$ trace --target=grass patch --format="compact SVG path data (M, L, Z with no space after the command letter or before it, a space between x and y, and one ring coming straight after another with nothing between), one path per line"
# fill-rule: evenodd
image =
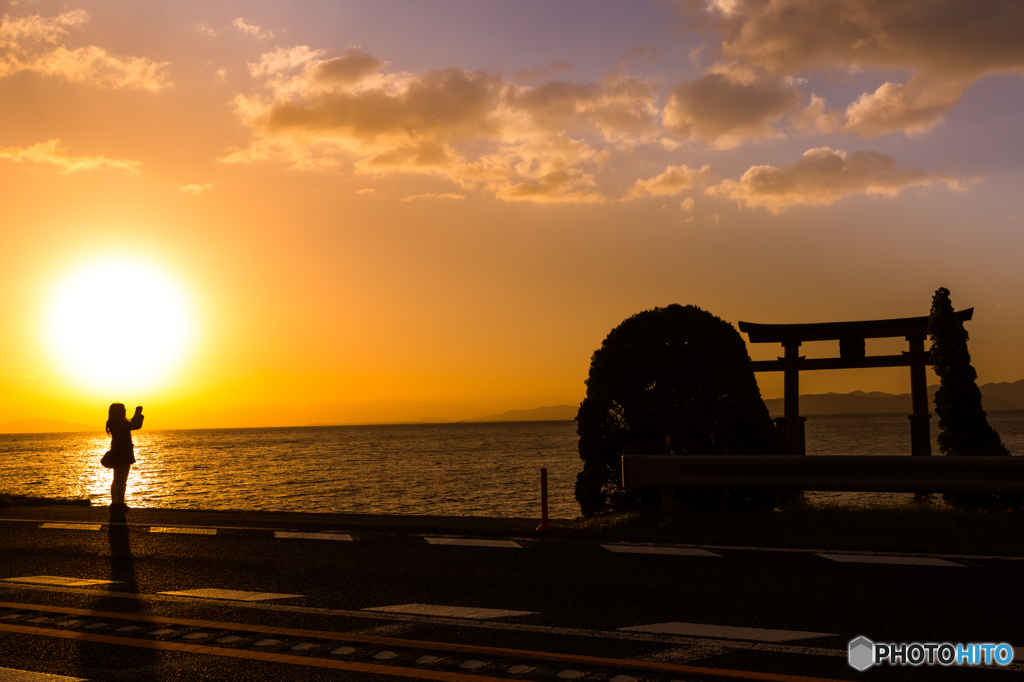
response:
M73 506L90 506L92 502L88 499L51 498L37 496L17 495L5 493L0 493L0 508L35 506L70 505Z
M673 542L693 544L946 553L965 553L1024 556L1024 513L988 512L958 509L941 503L868 505L851 507L798 503L773 511L683 511L665 519L657 510L617 513L578 519L563 526L566 530L624 540Z

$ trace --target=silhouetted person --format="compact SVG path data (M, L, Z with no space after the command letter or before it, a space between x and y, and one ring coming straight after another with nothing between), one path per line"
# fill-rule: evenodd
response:
M129 421L126 416L126 407L121 403L112 403L109 408L106 432L111 436L110 461L112 465L113 477L111 488L111 509L128 509L124 501L127 480L131 466L135 461L131 432L141 428L144 418L141 405L136 407L133 418Z

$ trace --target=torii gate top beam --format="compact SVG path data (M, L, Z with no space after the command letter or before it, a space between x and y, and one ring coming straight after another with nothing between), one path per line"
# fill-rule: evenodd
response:
M739 321L739 330L746 333L751 343L777 342L784 344L795 342L837 340L849 337L870 338L927 336L928 315L918 317L877 320L798 324L762 324ZM973 307L955 312L956 317L962 322L972 320Z

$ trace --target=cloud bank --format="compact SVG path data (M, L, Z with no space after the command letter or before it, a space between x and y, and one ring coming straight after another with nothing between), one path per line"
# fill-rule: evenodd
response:
M165 70L168 62L157 62L144 57L115 55L95 45L70 49L59 43L70 35L71 31L84 25L90 18L85 10L66 11L54 17L31 16L15 18L5 15L0 21L0 79L21 72L29 72L101 88L158 91L172 84Z
M779 167L764 165L750 167L738 181L726 180L705 190L705 195L733 200L749 208L764 207L776 215L792 205L827 205L847 196L861 193L882 195L893 197L906 188L944 183L951 189L960 189L960 182L943 173L928 173L916 168L900 168L892 157L872 151L849 153L824 147L808 150L797 162Z
M56 166L60 174L67 174L79 171L102 170L123 170L129 174L137 174L142 164L141 161L125 159L112 159L102 155L96 156L71 156L60 145L60 139L53 139L26 148L8 147L0 149L0 158L19 163L24 162Z

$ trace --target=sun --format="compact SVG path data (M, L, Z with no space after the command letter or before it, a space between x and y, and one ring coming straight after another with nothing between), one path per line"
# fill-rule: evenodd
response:
M57 284L47 309L45 328L47 342L56 359L67 374L85 389L108 391L140 391L151 390L166 382L192 349L195 328L191 302L184 288L160 268L143 260L125 257L110 257L90 262L72 271Z

